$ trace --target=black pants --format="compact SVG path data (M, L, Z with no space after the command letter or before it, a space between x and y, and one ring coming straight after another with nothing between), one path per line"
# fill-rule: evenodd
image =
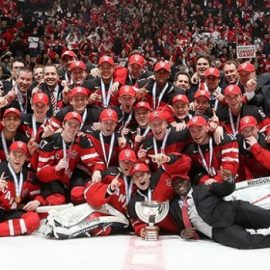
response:
M248 229L255 229L266 228L270 227L270 211L246 202L242 202L236 214L235 220L234 224L228 227L222 228L213 228L213 239L217 242L223 244L223 245L240 249L254 249L265 248L270 247L270 235L255 234L251 234L245 230Z
M54 193L58 193L66 196L67 201L69 201L69 194L71 189L76 186L85 186L85 185L91 178L87 173L78 168L76 168L70 180L70 184L69 188L65 187L65 185L61 182L57 180L47 183L41 183L41 193L45 198Z

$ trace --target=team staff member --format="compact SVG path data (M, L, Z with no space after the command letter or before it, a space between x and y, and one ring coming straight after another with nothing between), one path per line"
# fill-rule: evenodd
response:
M75 112L70 112L65 115L63 126L63 131L56 133L50 137L41 141L38 162L37 176L42 183L42 193L46 199L46 202L51 205L62 204L69 200L69 194L70 196L70 200L75 203L80 203L84 201L84 197L83 195L87 182L91 180L90 176L92 176L92 181L101 181L101 172L105 167L96 150L89 139L85 136L78 134L82 120L80 115ZM79 164L84 166L85 171L77 168Z
M198 238L195 229L208 237L221 244L227 246L240 249L254 249L270 247L270 235L254 234L249 233L246 229L253 229L268 228L270 225L270 211L251 204L247 202L238 200L234 201L226 201L222 198L230 194L235 190L235 185L230 171L222 170L223 179L223 183L213 183L209 186L199 185L191 187L191 182L187 179L177 178L172 180L172 185L174 190L178 196L170 203L171 213L178 225L178 230L181 231L181 236L186 239ZM191 224L187 224L188 220Z
M24 166L28 153L26 143L19 141L14 141L9 148L10 151L9 162L1 162L0 167L0 236L11 236L29 234L37 230L40 224L40 220L38 214L34 212L38 206L45 205L45 200L40 194L40 189L35 174Z
M27 68L20 68L17 73L16 82L13 86L13 87L9 92L5 93L5 95L1 101L2 112L3 111L8 108L15 108L19 110L21 112L28 113L32 113L30 100L31 96L30 90L33 79L33 74L31 70Z

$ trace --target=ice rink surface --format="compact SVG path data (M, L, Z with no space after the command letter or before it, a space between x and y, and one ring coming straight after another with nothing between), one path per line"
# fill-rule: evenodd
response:
M1 270L8 270L108 270L169 270L192 269L223 270L266 270L270 269L270 248L257 250L240 250L224 247L218 244L208 240L186 241L177 236L161 236L159 241L155 242L146 242L135 236L123 235L100 237L85 238L68 240L57 240L47 239L37 234L29 236L11 237L0 238Z

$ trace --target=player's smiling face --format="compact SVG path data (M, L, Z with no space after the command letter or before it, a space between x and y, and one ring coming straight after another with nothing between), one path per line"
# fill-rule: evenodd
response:
M84 111L88 103L88 99L86 95L80 94L79 94L75 95L75 96L71 98L70 103L73 107L73 110L79 113L80 114L82 114Z

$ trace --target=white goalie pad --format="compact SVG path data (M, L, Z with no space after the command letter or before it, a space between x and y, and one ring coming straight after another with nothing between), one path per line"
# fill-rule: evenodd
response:
M264 177L262 178L258 178L241 182L237 183L236 184L236 188L234 192L230 195L225 197L224 199L228 201L231 200L242 200L247 201L255 205L262 207L266 209L270 209L270 177Z
M90 207L87 203L61 210L56 210L54 209L49 211L49 214L45 222L40 229L40 231L44 236L51 237L58 239L68 239L83 236L91 236L91 230L96 228L99 226L106 228L108 226L116 226L125 228L128 227L129 223L128 219L120 212L111 206L106 204L99 208L94 208ZM92 213L96 213L98 212L104 215L93 218L89 218Z

